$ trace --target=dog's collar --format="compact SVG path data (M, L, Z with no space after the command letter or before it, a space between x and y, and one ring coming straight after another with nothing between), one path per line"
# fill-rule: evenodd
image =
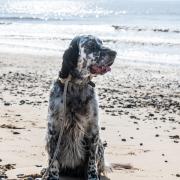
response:
M87 83L93 87L95 87L95 83L91 81L90 81Z
M64 79L59 77L58 79L60 82L60 83L64 85L67 79ZM95 87L95 83L90 80L87 84L88 84L94 88ZM84 84L78 84L76 85L84 86Z

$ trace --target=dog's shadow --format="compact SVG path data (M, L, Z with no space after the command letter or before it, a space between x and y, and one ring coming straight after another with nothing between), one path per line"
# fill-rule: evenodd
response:
M65 177L60 177L61 180L85 180L80 178L75 178ZM102 176L101 176L100 180L110 180L108 177Z

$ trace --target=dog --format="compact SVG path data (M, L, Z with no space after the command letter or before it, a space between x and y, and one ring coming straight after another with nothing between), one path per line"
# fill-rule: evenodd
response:
M46 149L48 154L49 164L51 163L56 149L59 133L63 131L58 155L56 159L52 162L52 166L49 170L47 179L52 180L58 180L60 176L65 176L82 177L86 180L99 180L101 174L105 172L104 147L99 134L100 129L99 125L98 110L98 104L94 86L96 85L90 80L97 75L102 75L111 70L110 66L113 64L116 56L116 52L104 46L100 39L91 35L83 35L76 37L72 40L68 49L64 51L62 66L58 77L53 84L50 92L48 112L47 134L46 143ZM66 96L66 107L65 120L63 117L63 95L65 84L65 82L70 75L71 78L68 84Z

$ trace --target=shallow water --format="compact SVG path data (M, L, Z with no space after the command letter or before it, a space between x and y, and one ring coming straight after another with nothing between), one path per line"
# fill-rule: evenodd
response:
M57 54L61 55L64 50L68 45L70 41L74 36L82 34L92 34L98 36L103 39L104 43L113 48L118 52L119 59L123 61L150 63L154 63L180 65L180 2L167 0L156 1L144 0L129 0L125 2L114 0L105 0L93 1L79 0L54 0L50 1L44 0L34 0L30 1L24 0L0 0L0 50L4 52L14 51L12 52L34 53Z

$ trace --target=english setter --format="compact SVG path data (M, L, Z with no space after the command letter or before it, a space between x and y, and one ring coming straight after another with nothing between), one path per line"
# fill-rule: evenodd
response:
M46 148L49 156L49 163L51 163L57 144L59 133L63 128L63 132L58 157L53 163L48 174L48 179L51 180L59 179L60 175L78 177L80 176L87 180L100 180L100 174L105 172L104 152L104 148L99 136L98 104L94 87L94 83L90 80L95 76L104 74L110 70L110 67L113 63L116 56L116 52L104 46L101 40L91 35L83 35L74 38L71 42L69 48L64 52L62 65L58 79L54 81L52 88L50 92L48 115L47 142ZM64 82L68 77L71 74L71 79L68 85L66 97L66 118L63 120L63 100ZM62 128L62 122L66 120L65 126Z

